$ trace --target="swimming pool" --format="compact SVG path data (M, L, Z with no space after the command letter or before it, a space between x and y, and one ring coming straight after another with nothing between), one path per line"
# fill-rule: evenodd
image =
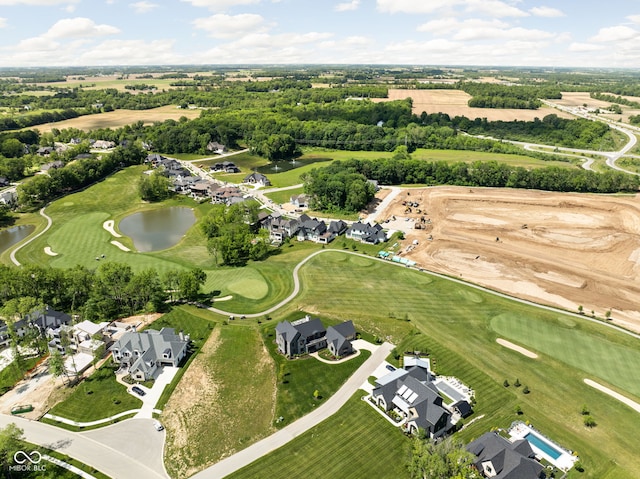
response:
M557 450L556 448L549 443L532 432L530 432L523 437L531 444L554 460L556 460L562 455L562 451Z

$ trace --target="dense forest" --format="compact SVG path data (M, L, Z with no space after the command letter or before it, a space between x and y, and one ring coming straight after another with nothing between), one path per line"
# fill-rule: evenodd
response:
M543 105L539 99L558 99L562 98L561 92L557 87L549 86L525 86L505 85L486 83L464 82L460 84L459 88L472 96L468 103L469 107L493 108L537 109Z

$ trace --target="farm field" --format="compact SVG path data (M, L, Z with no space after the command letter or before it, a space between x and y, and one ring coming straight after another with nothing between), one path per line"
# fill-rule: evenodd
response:
M401 100L411 97L413 101L413 113L419 115L423 112L432 113L445 113L452 117L457 116L464 116L470 119L485 118L489 121L532 121L535 117L540 119L549 114L554 113L563 118L574 118L570 115L544 106L537 110L513 109L473 108L468 106L468 101L472 96L460 90L420 90L390 89L386 99L371 99L375 102Z
M420 220L423 215L430 223L420 230L409 230L403 247L417 241L405 255L427 268L511 294L545 304L550 304L576 313L581 305L585 313L603 318L610 308L613 323L640 332L640 315L637 310L640 293L638 277L640 214L635 196L596 195L482 188L436 187L411 190L411 196L400 195L380 216L382 220L393 215ZM407 200L421 204L421 213L414 211L405 213L406 207L400 203Z
M562 106L573 107L577 107L587 105L587 108L594 109L594 108L607 109L611 106L611 102L599 100L591 98L589 92L562 92L562 99L558 100L553 100L553 102ZM608 118L610 120L628 122L629 116L640 114L640 110L624 105L619 105L622 110L622 114L604 113L599 114L604 118ZM640 102L640 98L632 97L623 97L632 101L636 101ZM618 96L614 94L609 95Z
M33 129L37 129L41 133L45 133L50 132L53 128L60 130L70 128L76 128L82 130L91 130L103 128L118 128L123 126L141 121L145 124L150 124L170 119L177 120L182 117L193 119L199 117L200 110L179 109L174 105L169 105L161 107L147 110L117 110L110 112L81 116L77 118L34 126Z

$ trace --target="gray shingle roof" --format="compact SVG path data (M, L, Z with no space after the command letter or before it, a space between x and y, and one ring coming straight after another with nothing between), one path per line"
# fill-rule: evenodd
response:
M542 465L530 458L534 454L526 440L518 441L512 443L495 433L491 432L487 432L479 438L467 445L467 450L477 456L476 465L479 471L483 470L482 463L490 461L496 474L494 479L535 479L539 478L541 473L544 469Z

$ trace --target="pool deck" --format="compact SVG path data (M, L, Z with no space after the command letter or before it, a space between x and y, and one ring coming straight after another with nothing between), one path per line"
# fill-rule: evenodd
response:
M572 468L578 457L573 455L567 450L542 434L530 426L522 422L516 422L511 425L508 431L510 437L510 441L514 442L518 440L523 439L530 433L532 433L546 442L555 449L562 453L560 455L556 460L530 442L531 448L538 458L542 458L561 470L566 471Z

